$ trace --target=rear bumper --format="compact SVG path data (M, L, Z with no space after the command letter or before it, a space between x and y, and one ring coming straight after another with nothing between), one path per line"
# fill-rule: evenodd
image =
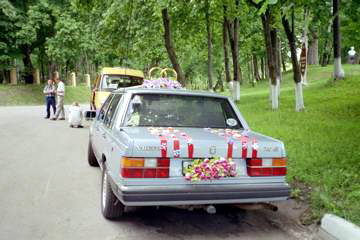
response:
M270 184L194 184L162 186L119 186L113 185L114 192L122 203L129 206L141 206L164 205L185 205L208 204L225 204L265 202L285 200L289 198L290 189L287 183L275 183Z

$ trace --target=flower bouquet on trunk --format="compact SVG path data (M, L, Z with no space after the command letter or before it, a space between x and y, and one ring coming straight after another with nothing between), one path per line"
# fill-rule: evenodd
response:
M186 167L185 172L185 179L189 181L212 180L214 180L229 177L235 177L237 173L236 172L236 165L232 159L228 159L216 157L211 159L205 158L207 159L198 159L194 160L192 164Z

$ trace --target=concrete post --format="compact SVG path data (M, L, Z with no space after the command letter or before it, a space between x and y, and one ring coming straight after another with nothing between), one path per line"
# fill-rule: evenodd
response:
M85 79L86 85L89 89L91 87L90 76L90 74L85 74Z
M71 82L73 87L76 87L76 76L75 72L72 72L71 75Z
M17 83L17 77L16 68L12 68L10 72L10 84L12 84L16 85Z
M33 76L34 84L35 84L39 85L40 83L40 76L38 68L37 70L36 68L33 72Z

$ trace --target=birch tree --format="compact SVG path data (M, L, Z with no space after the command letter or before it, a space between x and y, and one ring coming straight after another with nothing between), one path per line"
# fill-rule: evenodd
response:
M291 54L291 57L293 69L293 76L295 84L295 107L296 111L304 111L304 105L303 90L301 80L301 75L299 65L299 63L297 59L296 48L295 26L294 6L293 6L291 11L291 15L292 25L290 29L290 24L288 18L284 13L282 17L282 22L288 41Z

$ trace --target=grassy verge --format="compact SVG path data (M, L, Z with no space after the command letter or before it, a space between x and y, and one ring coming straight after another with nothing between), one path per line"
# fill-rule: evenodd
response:
M45 100L42 92L45 85L4 85L0 84L0 106L28 105L40 105L44 104ZM90 89L84 86L70 87L72 86L66 86L65 104L69 104L75 101L82 103L88 103L91 95Z
M360 149L359 145L360 133L360 65L345 65L346 79L335 83L330 83L333 68L331 66L323 68L319 67L310 68L309 77L309 86L304 89L305 112L295 112L295 100L292 77L291 73L285 74L280 99L280 110L275 112L271 110L268 94L268 85L264 83L252 89L248 87L242 88L243 95L238 106L253 130L261 132L284 141L288 152L289 160L289 180L295 187L295 192L298 196L299 191L296 187L299 182L304 183L311 187L311 204L313 208L313 219L317 218L325 212L333 212L360 225Z

